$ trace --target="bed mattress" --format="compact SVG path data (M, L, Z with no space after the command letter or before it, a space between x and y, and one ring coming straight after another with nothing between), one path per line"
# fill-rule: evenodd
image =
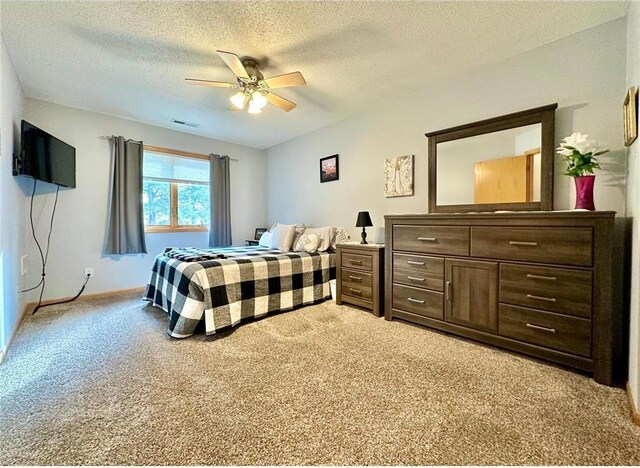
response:
M329 280L335 278L335 252L329 252L284 252L263 247L253 246L215 249L191 249L183 256L169 249L156 257L143 298L169 314L168 334L175 338L184 338L194 334L198 325L204 322L205 333L210 334L234 326L247 319L261 317L271 313L290 310L306 305L315 304L330 298ZM221 255L226 258L212 258Z

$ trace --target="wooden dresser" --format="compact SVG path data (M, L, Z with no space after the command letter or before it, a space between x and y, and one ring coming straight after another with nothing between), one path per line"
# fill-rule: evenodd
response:
M374 316L378 317L382 316L384 309L384 246L377 244L337 244L337 287L336 302L339 306L344 302L371 310Z
M606 385L614 385L616 360L621 354L621 313L613 308L611 262L613 240L614 212L544 212L439 214L386 216L386 280L385 315L386 320L402 319L593 373L595 380Z

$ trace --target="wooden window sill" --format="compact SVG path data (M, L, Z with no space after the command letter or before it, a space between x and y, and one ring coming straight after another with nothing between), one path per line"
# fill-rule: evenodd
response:
M163 233L186 232L206 232L209 230L208 227L189 226L180 226L176 227L166 226L146 226L145 229L145 233Z

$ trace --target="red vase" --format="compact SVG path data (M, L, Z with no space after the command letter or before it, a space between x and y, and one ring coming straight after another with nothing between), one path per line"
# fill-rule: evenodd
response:
M584 209L592 211L595 211L593 191L594 191L595 175L583 176L575 177L576 195L576 202L575 209Z

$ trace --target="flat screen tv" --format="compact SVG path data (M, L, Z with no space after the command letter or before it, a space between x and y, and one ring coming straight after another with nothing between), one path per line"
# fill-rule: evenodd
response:
M44 131L23 120L21 126L21 151L17 163L17 173L40 180L66 187L76 188L75 169L75 148Z

